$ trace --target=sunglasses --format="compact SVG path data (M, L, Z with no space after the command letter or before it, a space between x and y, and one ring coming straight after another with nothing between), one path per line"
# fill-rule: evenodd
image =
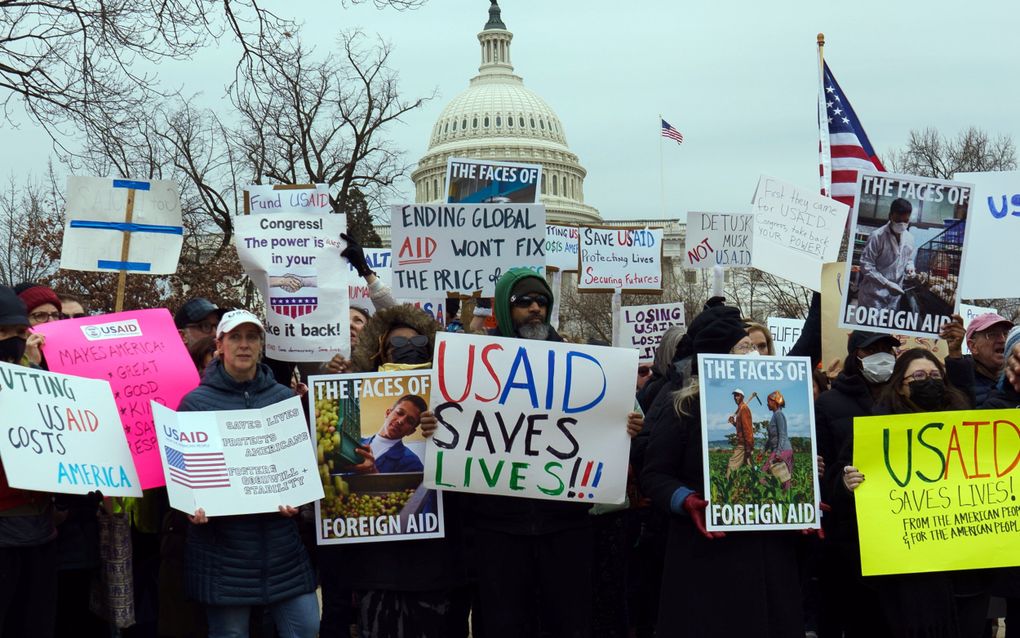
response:
M512 306L523 309L528 308L533 304L537 304L538 306L543 308L549 306L549 300L547 296L539 294L535 295L513 296L510 301Z
M399 348L410 344L417 347L427 347L428 343L428 337L424 335L416 335L412 337L392 336L388 339L389 345L394 348Z

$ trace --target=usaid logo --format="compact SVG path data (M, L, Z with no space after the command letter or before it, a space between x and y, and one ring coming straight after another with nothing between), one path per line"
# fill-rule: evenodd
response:
M142 332L136 319L121 321L109 323L81 326L81 330L88 341L133 337L142 336Z

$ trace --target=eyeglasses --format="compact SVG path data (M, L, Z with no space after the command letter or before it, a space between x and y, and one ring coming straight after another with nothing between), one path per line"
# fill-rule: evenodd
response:
M510 302L512 306L523 309L528 308L533 304L537 304L538 306L543 308L549 306L549 300L547 296L539 294L537 295L512 296Z
M395 336L391 336L388 340L389 345L394 348L398 348L406 346L408 344L418 347L426 347L428 344L428 337L424 335L416 335L411 337Z
M213 322L203 322L201 323L190 323L186 324L186 328L196 330L202 333L207 334L212 334L215 330L218 324Z
M990 341L1005 340L1008 335L1008 331L1004 329L990 330L980 331L982 332L977 332L975 336L982 336Z
M911 374L906 376L905 379L907 382L914 381L937 380L941 380L943 377L942 373L938 370L929 370L931 371L918 370Z
M29 318L35 323L42 323L50 321L57 321L63 318L63 315L59 312L48 312L41 311L30 313Z
M732 353L736 354L746 354L757 348L752 344L739 344L733 347Z

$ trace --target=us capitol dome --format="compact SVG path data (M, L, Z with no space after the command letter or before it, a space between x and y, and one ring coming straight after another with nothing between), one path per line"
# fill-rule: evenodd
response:
M420 202L442 202L446 201L445 184L447 158L457 157L538 164L542 166L541 202L546 206L547 220L551 223L591 224L602 222L598 210L584 203L584 180L586 172L569 148L562 123L550 106L538 95L524 86L522 78L514 73L509 50L513 35L502 21L497 0L491 0L488 22L477 36L481 47L481 62L478 75L471 79L468 88L457 96L444 108L432 130L428 150L411 176L415 186L415 201Z

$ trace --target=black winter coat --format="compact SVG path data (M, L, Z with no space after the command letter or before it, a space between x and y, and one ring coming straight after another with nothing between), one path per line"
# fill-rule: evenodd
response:
M275 514L211 517L205 525L191 525L188 533L186 557L186 590L189 597L209 605L266 605L316 590L315 576L309 558L300 538L295 520ZM208 367L199 387L186 395L180 404L179 411L233 410L266 407L291 397L294 393L288 388L276 383L268 366L260 364L256 377L251 381L240 383L227 374L221 361L216 360Z
M1013 567L994 570L993 582L991 588L991 595L1012 598L1020 597L1020 567ZM1007 383L1005 389L992 388L984 402L978 406L982 409L1015 409L1020 408L1020 395Z

